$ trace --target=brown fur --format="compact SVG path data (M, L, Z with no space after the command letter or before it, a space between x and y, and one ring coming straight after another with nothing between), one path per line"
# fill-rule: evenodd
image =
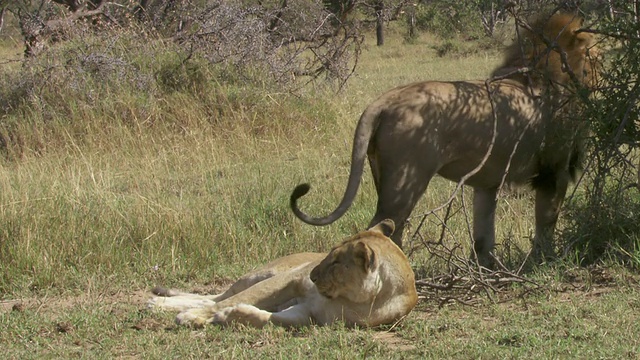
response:
M504 64L493 72L497 79L488 85L483 81L450 82L432 81L411 84L390 90L369 105L360 118L355 132L350 175L343 200L332 213L322 218L312 218L298 209L297 200L309 191L309 184L298 185L291 196L291 208L298 218L311 225L327 225L341 217L353 202L363 174L365 158L369 160L378 196L377 207L371 225L387 218L393 219L398 228L392 239L401 247L403 226L433 176L437 174L456 182L473 171L478 171L464 182L474 188L474 254L482 266L491 266L495 235L494 223L497 191L502 184L532 184L536 190L536 232L534 240L534 255L540 260L554 255L551 239L560 208L569 182L579 166L582 151L578 129L583 126L562 115L572 98L570 90L590 83L593 70L587 60L593 41L592 34L578 31L582 20L567 14L556 14L545 23L535 23L534 28L543 29L543 37L533 33L525 34L524 53L518 44L508 49ZM528 76L514 70L531 63L536 70ZM568 66L563 65L561 53L567 60ZM545 43L554 44L548 51ZM574 75L567 73L569 67Z
M221 324L238 323L259 327L272 323L280 326L295 327L313 324L325 325L344 320L346 325L374 326L394 323L409 313L417 302L414 274L405 255L388 237L394 230L393 221L386 220L368 230L363 231L335 246L328 254L312 253L293 254L279 259L243 277L221 295L197 295L159 288L152 290L158 296L149 300L149 308L180 310L176 321L181 324L199 326L209 323Z

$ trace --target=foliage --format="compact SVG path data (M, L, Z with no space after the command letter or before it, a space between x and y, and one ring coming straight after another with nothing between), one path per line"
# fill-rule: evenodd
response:
M497 26L505 22L507 13L502 2L481 0L469 1L464 1L442 0L444 1L421 2L417 4L415 16L418 29L431 32L448 39L454 35L468 39L478 39L485 36L493 36Z
M21 0L6 7L18 18L27 57L36 57L58 43L91 32L104 36L115 35L123 29L137 31L142 41L150 34L173 42L182 48L185 55L185 61L196 55L213 63L235 67L238 73L250 73L255 69L270 76L279 83L298 87L304 84L300 79L311 81L321 78L329 79L341 87L352 73L359 53L362 39L356 23L336 21L336 15L326 10L321 0L298 2L264 2L248 1L244 3L222 0L192 1L176 1L162 0L133 2L126 0L107 2L102 0L91 6L80 5L74 0L61 0L56 2L28 0Z
M434 33L444 38L449 38L453 35L471 38L477 38L481 36L482 31L479 13L475 9L473 5L468 2L454 1L444 1L438 2L420 3L416 9L416 25L418 29Z

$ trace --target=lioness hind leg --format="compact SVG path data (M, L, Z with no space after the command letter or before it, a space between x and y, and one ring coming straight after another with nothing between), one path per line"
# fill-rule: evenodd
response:
M155 287L151 292L158 296L151 299L147 302L148 308L183 311L194 308L199 308L208 307L242 292L247 289L261 282L277 275L291 271L297 267L303 266L313 261L319 261L327 254L319 253L298 253L279 258L243 276L234 283L224 292L220 294L210 295L200 295L162 287Z
M161 287L156 287L152 289L152 294L159 295L148 300L147 305L148 308L153 309L174 310L181 311L192 308L199 308L213 305L217 302L220 295L202 295L184 292L178 290Z
M185 295L178 295L165 297L163 296L154 297L148 300L147 307L151 309L157 309L179 311L183 311L195 308L201 308L214 305L217 303L203 295L182 293Z
M261 269L244 276L231 285L226 291L220 294L210 295L203 295L184 292L178 290L159 287L152 288L152 293L159 296L150 299L147 303L148 308L183 311L211 306L219 302L229 298L247 289L256 284L272 277L279 272L269 269Z

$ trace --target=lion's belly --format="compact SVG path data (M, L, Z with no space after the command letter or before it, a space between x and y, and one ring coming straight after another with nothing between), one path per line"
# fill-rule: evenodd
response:
M494 148L493 154L489 156L481 167L476 172L476 169L482 162L486 152L481 149L478 149L472 152L462 152L454 159L443 163L438 172L439 175L449 180L457 182L474 171L476 173L467 179L466 178L465 184L475 187L491 188L500 186L501 183L522 184L527 182L537 174L539 170L539 147L515 152L512 157L513 147L505 149L498 149Z
M473 187L488 188L494 188L500 186L501 183L514 184L524 184L534 177L537 173L537 167L534 162L518 163L516 169L509 169L505 177L505 171L506 167L495 168L490 166L482 169L465 181L465 184ZM470 166L470 164L461 164L455 163L441 169L438 174L447 179L456 182L460 181L464 176L470 173L474 170L474 166Z

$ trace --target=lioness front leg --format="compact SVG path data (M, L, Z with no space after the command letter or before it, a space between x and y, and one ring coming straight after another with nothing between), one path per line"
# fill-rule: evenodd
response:
M249 325L257 328L261 328L270 323L278 326L293 327L307 326L312 324L312 315L305 305L298 305L290 307L282 311L273 313L268 311L262 310L254 306L246 304L239 304L225 309L218 312L213 316L212 323L216 324L227 325L233 323Z
M210 323L214 324L225 325L233 323L238 323L260 328L270 322L275 325L287 327L295 327L311 325L313 321L311 313L305 305L295 305L278 312L269 312L248 304L237 304L217 311L215 306L204 308L196 308L188 310L177 315L176 322L181 325L186 325L198 328Z
M226 308L214 314L211 322L214 324L225 325L236 323L248 325L258 328L262 328L268 323L272 313L247 304L239 304L234 306Z

